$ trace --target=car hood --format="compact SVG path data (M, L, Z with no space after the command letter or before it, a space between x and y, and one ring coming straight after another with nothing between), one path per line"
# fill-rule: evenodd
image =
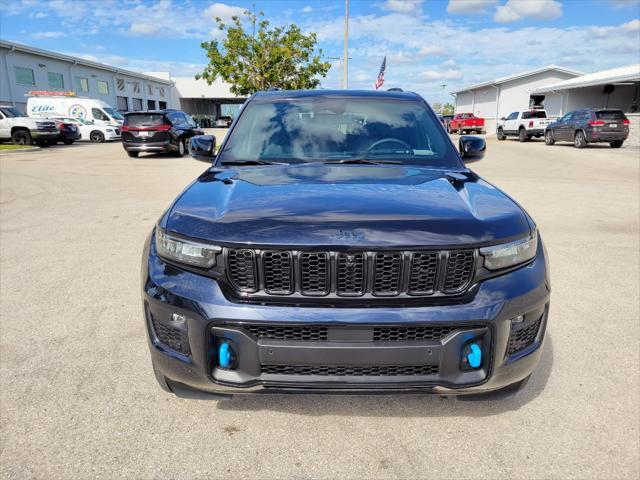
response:
M501 191L468 170L453 172L408 166L306 164L294 166L247 167L206 172L187 188L160 222L168 231L223 244L241 244L297 246L369 246L382 247L463 245L493 242L526 235L530 230L528 220L520 207Z

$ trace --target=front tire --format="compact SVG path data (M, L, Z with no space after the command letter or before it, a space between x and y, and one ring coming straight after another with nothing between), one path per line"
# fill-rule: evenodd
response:
M518 134L518 138L519 142L526 142L530 138L525 129L524 128L520 128Z
M498 128L497 133L497 139L500 141L502 141L506 139L506 135L505 135L503 130L502 128Z
M613 148L619 148L623 146L624 141L620 140L616 141L614 141L610 142L610 147Z
M137 158L139 154L139 152L129 151L127 151L128 156L132 158Z
M33 145L33 140L29 131L27 130L17 130L12 134L11 138L13 144L18 145Z
M90 134L90 141L94 143L103 143L105 142L105 138L104 134L100 131L96 130L97 131L92 131Z
M555 141L554 136L553 138L553 133L551 130L547 130L545 133L545 144L548 145L554 145Z
M76 140L72 140L68 139L63 141L65 145L72 145L75 141Z
M574 147L577 148L581 149L586 147L588 142L587 141L583 131L579 130L575 135L574 140Z

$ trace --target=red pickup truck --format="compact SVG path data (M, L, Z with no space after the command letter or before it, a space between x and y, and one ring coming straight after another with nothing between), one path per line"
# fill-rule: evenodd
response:
M461 134L473 132L482 133L484 129L485 122L484 118L475 117L475 115L471 113L461 113L455 115L453 119L449 122L448 129L449 133L457 132L457 133Z

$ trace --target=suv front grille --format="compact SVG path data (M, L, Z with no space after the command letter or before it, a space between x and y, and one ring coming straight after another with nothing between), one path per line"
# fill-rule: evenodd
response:
M438 365L403 365L381 366L322 366L288 365L273 365L263 364L261 367L263 374L286 375L349 376L411 376L436 375L438 372Z
M282 250L261 250L226 248L225 253L228 279L232 287L239 292L278 295L326 296L332 294L342 297L360 297L366 295L389 297L405 294L411 296L427 296L460 294L471 284L475 270L476 254L474 250L361 252L306 252Z

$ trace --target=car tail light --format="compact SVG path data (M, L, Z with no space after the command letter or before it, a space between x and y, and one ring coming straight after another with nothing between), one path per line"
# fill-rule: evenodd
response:
M630 120L625 118L622 122L624 125L628 125L630 124Z
M591 126L600 126L605 125L605 121L603 120L592 120L587 123Z
M130 127L126 125L122 125L121 130L123 132L128 132L130 131Z

